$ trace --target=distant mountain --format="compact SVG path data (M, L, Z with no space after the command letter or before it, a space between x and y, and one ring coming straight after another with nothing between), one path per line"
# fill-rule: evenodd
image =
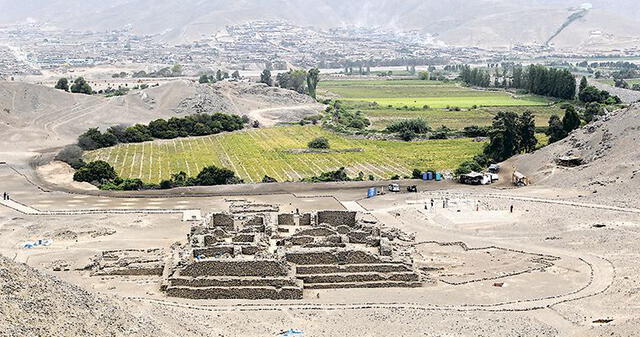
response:
M567 23L569 16L584 8L584 14L566 26L551 42L562 48L614 48L638 44L640 37L640 2L633 0L593 0L589 3L579 0L352 0L317 0L312 2L305 0L114 0L107 1L89 0L28 0L17 3L13 0L0 0L0 23L24 22L30 20L49 24L54 27L87 30L109 30L127 27L140 34L161 34L163 40L174 42L189 41L212 35L226 25L266 19L283 19L296 24L324 28L351 25L380 27L396 30L416 30L436 35L447 44L488 47L507 47L513 44L544 43Z

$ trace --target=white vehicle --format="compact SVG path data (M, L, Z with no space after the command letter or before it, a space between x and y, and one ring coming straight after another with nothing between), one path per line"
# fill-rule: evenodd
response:
M397 184L391 184L388 186L388 190L391 192L400 192L400 186Z

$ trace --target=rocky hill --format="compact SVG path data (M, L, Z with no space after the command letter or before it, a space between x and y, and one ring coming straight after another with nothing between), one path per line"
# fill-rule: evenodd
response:
M516 157L505 163L505 167L515 166L516 169L531 177L535 185L573 189L584 191L584 198L597 202L602 201L624 207L640 207L640 145L640 104L629 108L616 111L571 133L567 138L533 153Z
M162 336L161 331L145 319L128 313L122 304L96 296L78 287L59 280L23 264L15 263L0 255L0 335L7 336Z

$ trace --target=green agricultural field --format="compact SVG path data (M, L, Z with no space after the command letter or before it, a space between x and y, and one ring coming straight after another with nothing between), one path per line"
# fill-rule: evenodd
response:
M266 174L280 181L297 181L302 178L314 176L323 172L345 167L352 177L363 171L365 176L372 175L378 179L387 179L396 174L408 176L413 168L455 169L461 162L481 152L484 144L468 139L437 140L405 142L348 138L328 131L316 126L294 126L264 129L253 129L211 136L158 141L136 144L123 144L86 153L85 160L104 160L112 164L122 178L139 178L148 183L157 183L175 173L183 170L193 177L205 166L212 165L228 167L248 183L260 182ZM328 138L333 151L361 149L357 152L309 153L294 153L291 149L304 149L309 141L320 136Z
M431 127L435 128L443 125L453 129L460 130L469 125L487 126L492 124L493 119L497 112L505 110L511 111L520 114L527 110L532 112L535 117L536 126L546 126L551 115L556 114L561 116L564 113L559 106L533 106L531 107L489 107L458 111L450 111L442 109L416 110L418 111L390 109L359 109L365 112L372 123L372 128L380 130L385 128L395 120L404 119L421 118L426 120Z
M351 80L343 81L328 81L320 83L321 92L328 96L336 96L347 102L374 102L381 106L386 106L400 107L404 106L413 107L420 107L427 106L438 109L449 107L469 108L473 106L491 107L524 106L541 106L548 105L549 101L540 97L528 95L518 96L502 91L491 91L470 89L454 82L427 81L413 80L369 80L363 81Z

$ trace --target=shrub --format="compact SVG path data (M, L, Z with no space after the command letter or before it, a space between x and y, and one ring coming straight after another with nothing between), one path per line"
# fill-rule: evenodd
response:
M482 168L479 163L478 163L474 160L469 160L460 164L460 166L453 172L456 177L473 172L478 172L482 171Z
M308 147L312 149L329 149L330 145L328 139L327 139L323 137L319 137L314 139L308 143Z
M224 168L219 168L215 166L209 166L202 169L201 171L195 179L195 183L200 186L210 186L231 184L235 183L239 181L234 172L228 169Z
M75 181L83 182L96 183L102 184L113 180L117 178L117 175L114 169L109 163L102 161L95 161L88 164L76 171L73 177Z
M77 170L86 165L82 157L84 151L77 145L70 145L65 147L56 155L55 160L61 161L67 163L72 167Z
M262 183L277 183L278 181L274 178L270 177L266 175L265 175L262 180Z
M411 131L417 134L422 134L426 133L430 131L430 129L427 123L424 119L416 118L418 119L412 119L402 120L396 121L390 124L386 129L388 131L394 133L399 133L403 131Z
M422 171L418 169L413 169L412 174L412 178L415 179L422 179Z

